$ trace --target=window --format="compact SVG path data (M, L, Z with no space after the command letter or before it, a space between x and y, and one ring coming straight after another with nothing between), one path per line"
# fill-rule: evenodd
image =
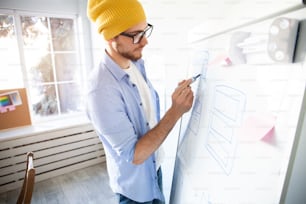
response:
M43 116L57 116L66 114L79 112L83 110L82 91L82 69L79 54L79 47L76 17L47 16L43 15L24 14L16 12L14 13L0 14L0 55L2 59L0 61L0 89L7 89L23 87L27 87L31 106L32 115L35 119L39 119Z

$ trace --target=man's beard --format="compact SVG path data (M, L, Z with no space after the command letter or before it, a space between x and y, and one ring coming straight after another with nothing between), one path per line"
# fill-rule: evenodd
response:
M120 44L119 46L118 44L117 49L118 53L122 56L126 58L132 60L130 61L135 61L139 60L142 56L141 52L140 51L136 53L141 53L138 55L133 54L136 52L130 51L125 51L119 48L121 48ZM138 51L136 50L141 48L137 48L133 51Z

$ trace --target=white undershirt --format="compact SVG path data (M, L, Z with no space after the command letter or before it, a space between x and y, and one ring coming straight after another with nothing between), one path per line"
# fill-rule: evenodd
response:
M153 128L157 123L155 108L153 104L151 93L149 88L142 75L135 65L131 63L130 67L123 70L129 75L131 82L135 84L138 89L140 95L144 110L147 121L148 120L150 128ZM157 170L160 167L165 155L164 156L164 152L160 146L155 153L156 159L156 166Z

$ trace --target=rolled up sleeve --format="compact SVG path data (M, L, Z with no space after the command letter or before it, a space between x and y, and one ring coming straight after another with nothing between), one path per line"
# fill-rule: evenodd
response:
M119 88L109 86L109 87L101 89L96 90L88 95L88 113L93 124L100 137L103 136L103 140L107 142L116 153L119 156L129 162L133 161L134 150L138 137L130 119L127 113L127 107L125 103Z

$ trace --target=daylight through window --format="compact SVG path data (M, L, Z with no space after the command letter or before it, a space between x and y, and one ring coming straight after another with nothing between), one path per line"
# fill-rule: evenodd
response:
M79 47L77 37L77 28L75 18L40 16L35 15L9 14L0 14L0 52L1 56L0 65L0 72L1 70L0 81L1 89L7 89L24 87L28 88L29 99L34 117L66 114L80 112L83 108L83 103L81 99L82 85L81 64L79 54Z

